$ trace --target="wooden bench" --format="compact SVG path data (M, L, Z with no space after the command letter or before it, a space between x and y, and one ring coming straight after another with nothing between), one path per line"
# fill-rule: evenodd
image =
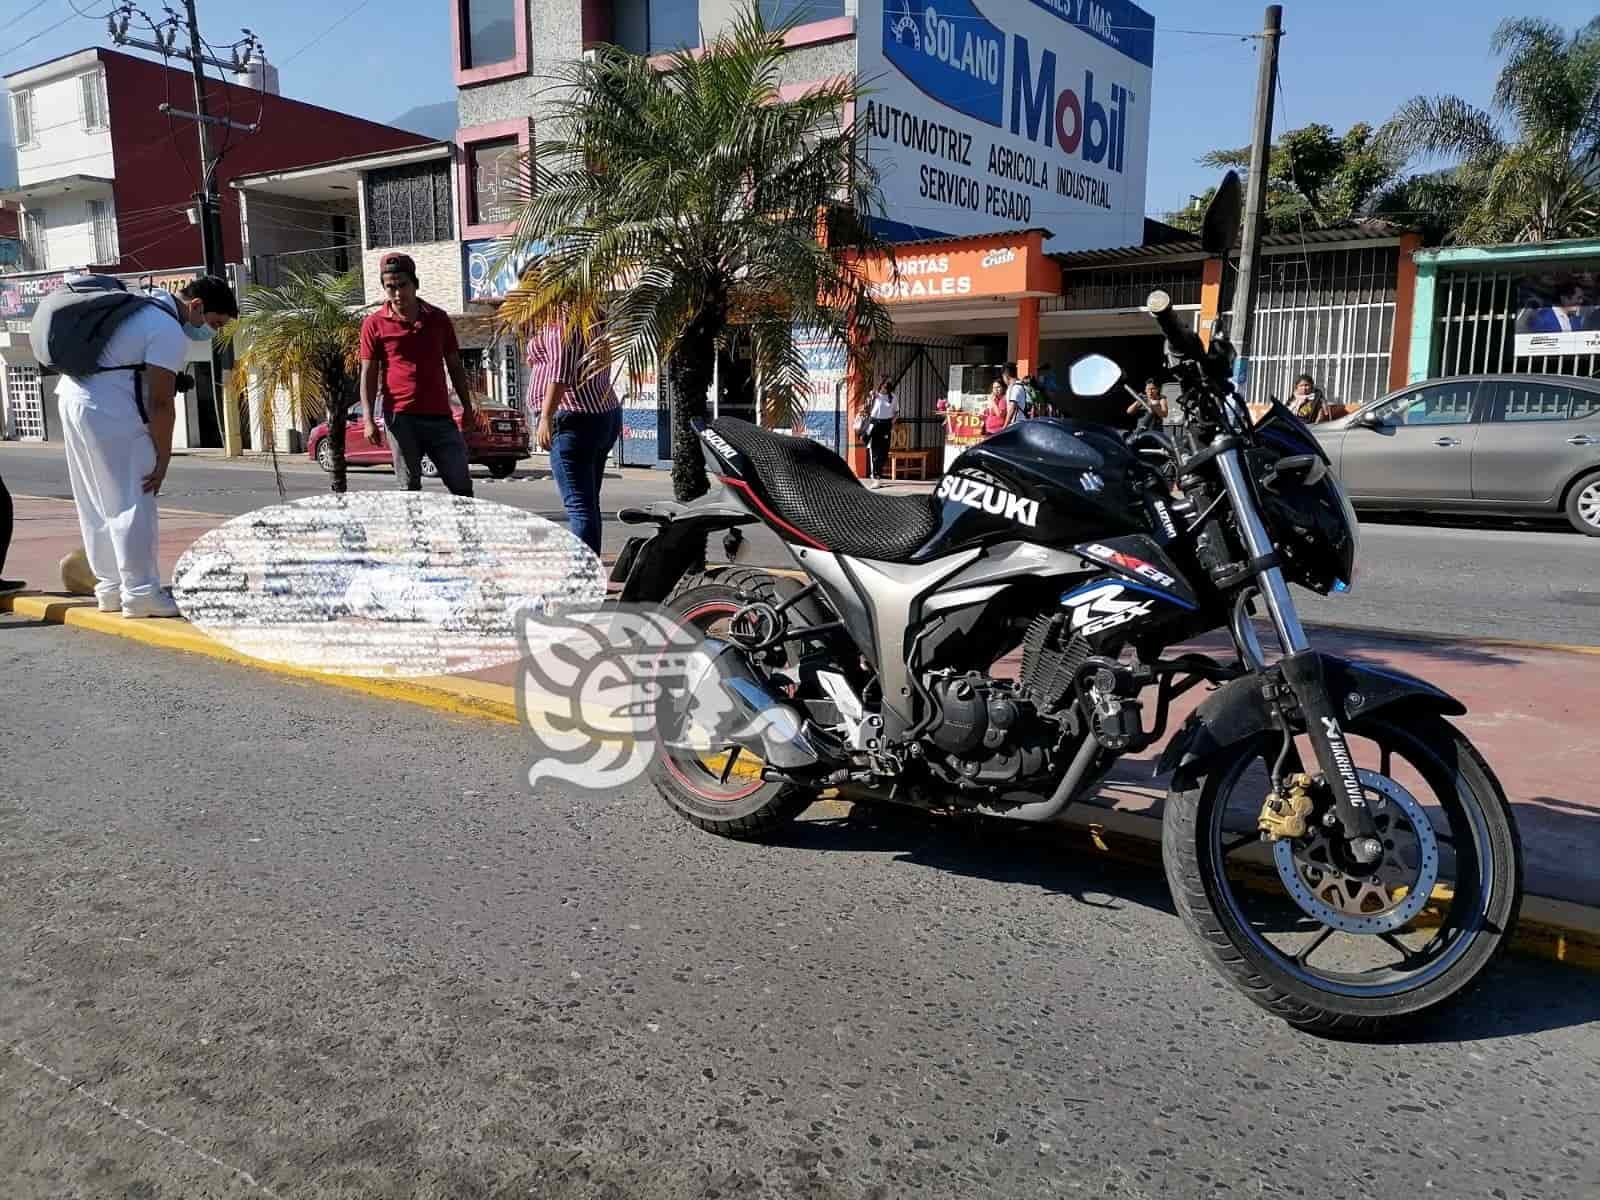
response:
M915 478L919 480L927 480L931 477L932 465L935 452L930 449L915 450L891 449L889 453L890 480L898 480L902 464L915 464L916 468Z

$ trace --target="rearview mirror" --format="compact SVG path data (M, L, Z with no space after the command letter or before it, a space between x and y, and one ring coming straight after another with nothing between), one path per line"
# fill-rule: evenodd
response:
M1243 206L1242 183L1237 172L1230 170L1224 177L1207 208L1202 224L1201 239L1203 249L1212 256L1226 256L1234 247L1239 237Z
M1089 354L1072 363L1069 373L1069 383L1074 394L1085 397L1103 396L1117 385L1123 377L1122 369L1113 361L1103 355Z

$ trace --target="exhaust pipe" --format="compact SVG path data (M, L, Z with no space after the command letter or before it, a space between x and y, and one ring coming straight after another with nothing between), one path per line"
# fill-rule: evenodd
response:
M1056 789L1048 799L1004 808L981 805L976 810L985 815L1029 823L1040 823L1048 821L1059 815L1079 792L1087 779L1101 746L1095 734L1090 731L1086 736Z
M680 736L686 723L712 735L721 744L734 743L761 757L769 767L782 772L808 774L836 769L847 764L824 733L773 686L739 647L720 639L706 637L699 648L704 655L677 712ZM700 751L718 747L681 740L669 744Z

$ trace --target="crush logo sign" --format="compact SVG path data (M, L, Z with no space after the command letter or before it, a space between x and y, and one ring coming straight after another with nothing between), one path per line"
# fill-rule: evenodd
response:
M885 0L883 19L884 56L921 91L940 104L1009 132L1120 174L1124 169L1128 124L1135 95L1120 82L1106 80L1085 66L1080 77L1075 64L1047 46L1035 46L1021 33L1009 34L992 23L968 0ZM1085 7L1074 0L1057 0L1071 13ZM1055 12L1057 5L1035 0L1042 7Z

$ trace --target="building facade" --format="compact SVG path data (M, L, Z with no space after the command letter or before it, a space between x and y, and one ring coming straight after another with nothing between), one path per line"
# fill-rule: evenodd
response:
M1558 242L1435 249L1416 254L1417 296L1410 333L1410 380L1484 372L1509 372L1593 376L1600 372L1600 239L1576 239Z
M88 270L120 276L132 284L175 285L198 272L203 253L193 198L198 185L194 126L160 112L169 97L193 96L190 74L131 54L91 48L5 76L17 144L18 186L3 196L19 213L20 262L0 278L0 308L7 330L0 338L0 412L7 437L53 437L53 383L40 377L25 331L38 300L61 286L66 274ZM231 271L243 255L236 192L227 185L240 174L313 162L358 150L384 150L422 144L421 136L277 95L275 71L256 77L269 89L210 79L206 96L210 110L259 127L254 133L220 132L212 137L220 157L216 175L223 198L224 257ZM197 389L181 398L175 444L180 447L223 445L222 393L209 348L197 348L190 368ZM353 245L353 221L342 208L284 208L277 217L286 231L305 230Z
M503 296L515 272L500 261L497 241L463 241L460 149L454 142L434 142L397 151L386 151L285 170L260 172L236 178L231 186L238 196L243 277L247 283L272 284L290 270L359 271L364 305L384 302L378 265L385 254L399 251L415 260L421 297L450 315L475 393L492 404L521 405L526 369L519 343L496 328L493 305L478 302L483 296ZM278 397L274 426L279 450L299 450L296 439L320 414L308 414L302 422L293 420L285 398ZM257 445L264 444L263 397L254 386L248 389L249 424ZM338 234L283 216L311 212L339 214L344 222Z
M868 159L882 176L886 205L879 228L909 253L923 274L902 292L886 277L881 282L900 331L892 343L874 348L871 369L858 378L847 372L841 348L811 344L812 386L802 432L847 451L850 414L881 375L901 389L901 449L935 446L944 427L933 406L948 391L950 368L1021 360L1025 368L1038 365L1041 309L1060 299L1060 273L1051 253L1141 244L1154 20L1127 0L1089 6L1021 4L950 18L956 7L912 0L760 0L768 19L804 18L787 34L780 97L852 74L874 82L868 110L840 114L858 123ZM457 85L460 212L467 257L487 258L504 235L518 188L517 157L537 140L551 110L554 69L600 43L613 43L669 66L669 55L729 27L743 0L444 0L451 7L453 67ZM620 458L627 464L658 465L670 445L670 397L655 376L619 382L626 408ZM718 413L755 418L757 380L735 350L719 359L711 404ZM473 292L473 303L492 305L505 291L494 282ZM970 291L940 294L925 287L938 279ZM1054 314L1046 326L1073 326L1073 313Z

